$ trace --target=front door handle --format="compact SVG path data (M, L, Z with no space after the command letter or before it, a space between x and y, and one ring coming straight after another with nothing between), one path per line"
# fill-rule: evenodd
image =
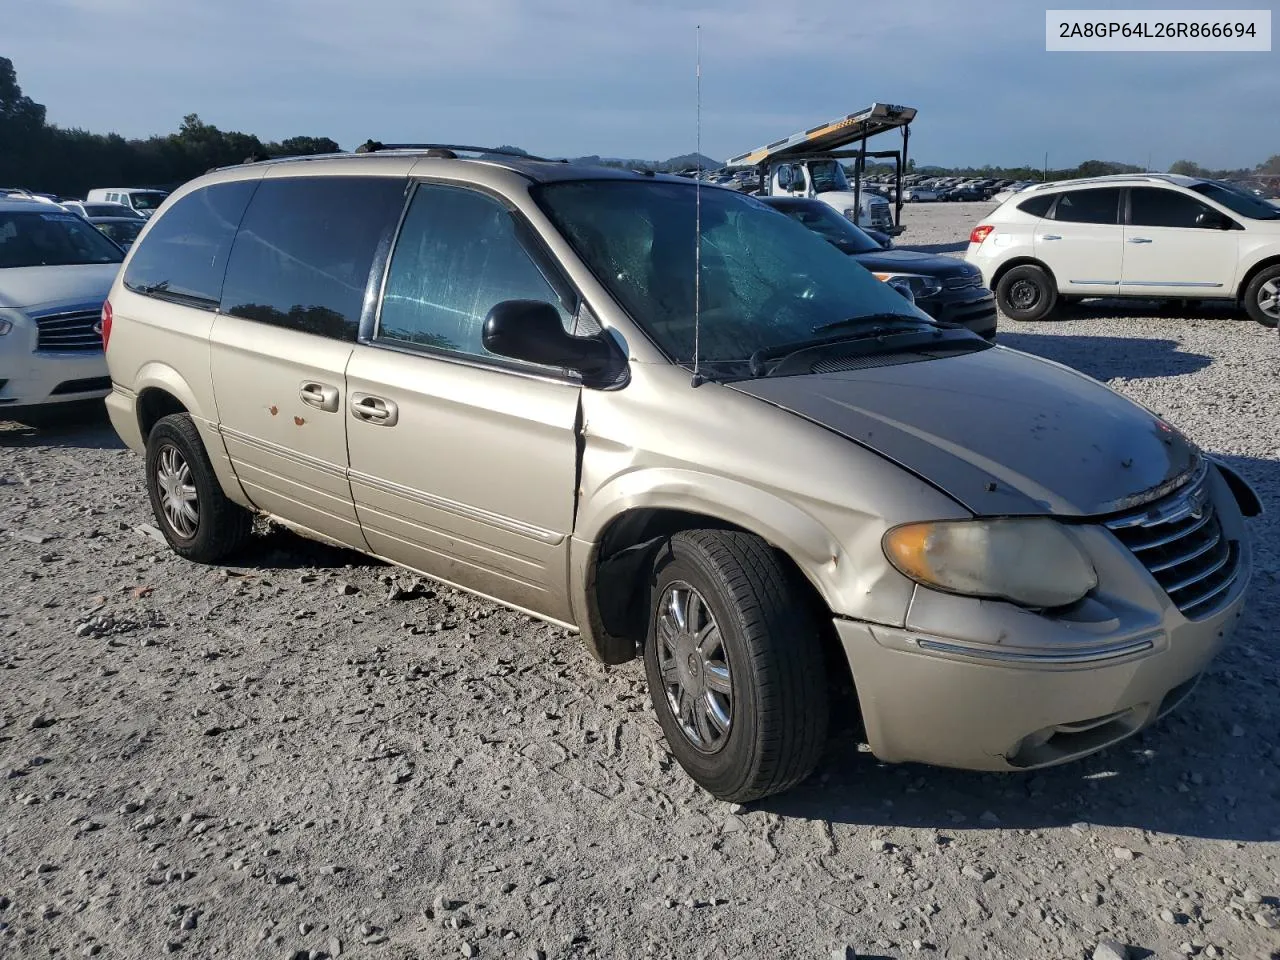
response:
M362 393L352 393L350 401L350 409L354 416L372 424L384 426L394 426L398 420L398 407L394 402L386 399Z
M299 387L299 396L302 401L316 408L326 412L337 412L339 404L339 392L337 388L326 384L312 381L304 381Z
M1061 235L1042 235L1039 239L1047 241L1053 241L1062 239Z
M1127 238L1127 242L1133 244L1148 244L1153 242L1151 239L1139 237L1131 237Z

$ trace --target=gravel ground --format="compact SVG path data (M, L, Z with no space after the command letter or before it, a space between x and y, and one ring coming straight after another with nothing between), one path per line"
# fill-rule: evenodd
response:
M1209 450L1226 455L1257 487L1270 514L1256 522L1257 566L1253 602L1237 637L1181 711L1142 735L1089 760L1032 775L986 775L875 763L849 731L834 736L820 771L802 788L743 810L703 796L672 762L649 710L640 664L602 668L563 632L343 552L267 531L232 568L200 568L177 559L151 537L139 459L122 450L104 421L45 431L0 424L0 957L208 957L828 957L1067 958L1280 957L1280 752L1276 731L1280 478L1280 337L1224 311L1183 311L1083 305L1060 322L1000 328L1002 343L1073 365L1164 414ZM955 253L987 205L912 205L902 243Z

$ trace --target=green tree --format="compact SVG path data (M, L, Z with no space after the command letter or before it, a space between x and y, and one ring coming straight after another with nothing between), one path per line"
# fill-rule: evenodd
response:
M1168 171L1171 174L1195 177L1206 177L1210 172L1193 161L1187 160L1178 160L1171 165Z
M1280 175L1280 154L1269 157L1265 162L1258 165L1257 172L1266 175Z

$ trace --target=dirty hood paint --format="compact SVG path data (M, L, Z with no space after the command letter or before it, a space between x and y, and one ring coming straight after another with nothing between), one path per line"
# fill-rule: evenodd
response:
M804 417L884 456L940 488L977 515L1032 515L1093 516L1127 508L1162 493L1199 460L1199 451L1177 431L1145 409L1099 383L1064 366L1005 348L996 347L971 354L860 370L734 382L731 387Z

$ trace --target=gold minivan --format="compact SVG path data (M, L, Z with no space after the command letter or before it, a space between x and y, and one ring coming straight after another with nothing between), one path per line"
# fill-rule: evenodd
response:
M372 145L357 155L261 162L213 172L174 191L134 245L103 309L114 429L145 458L147 487L160 528L178 555L210 564L245 546L255 512L578 631L589 653L608 664L643 657L653 703L671 750L686 771L714 796L742 802L789 788L810 773L825 747L831 671L848 669L871 749L879 758L991 770L1027 769L1067 761L1131 735L1183 701L1242 613L1252 563L1244 518L1260 509L1248 484L1161 419L1091 379L933 320L804 226L747 195L678 178L449 148L411 149Z

